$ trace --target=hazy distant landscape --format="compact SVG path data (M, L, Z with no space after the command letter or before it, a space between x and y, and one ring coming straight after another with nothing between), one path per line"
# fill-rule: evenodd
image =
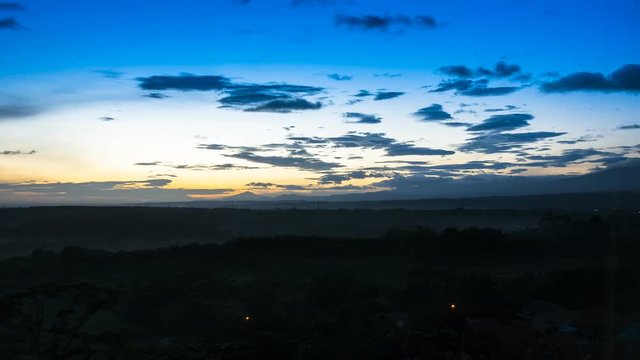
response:
M563 209L337 210L268 210L131 207L45 207L0 210L0 242L4 259L0 260L0 316L9 321L0 323L0 348L13 359L39 345L47 359L55 353L72 360L78 355L98 359L167 359L362 358L445 358L450 355L502 359L534 357L549 359L581 359L613 351L619 359L632 359L640 353L634 337L640 314L640 268L636 260L640 254L640 214L635 210L609 208L598 210Z

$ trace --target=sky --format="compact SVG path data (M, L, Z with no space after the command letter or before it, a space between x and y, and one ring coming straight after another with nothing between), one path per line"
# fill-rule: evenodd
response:
M266 196L297 194L314 196L378 191L421 192L436 180L458 188L471 179L514 179L574 176L638 161L640 146L640 0L506 0L502 1L410 0L272 0L162 1L0 0L0 204L102 204L217 199L248 191Z

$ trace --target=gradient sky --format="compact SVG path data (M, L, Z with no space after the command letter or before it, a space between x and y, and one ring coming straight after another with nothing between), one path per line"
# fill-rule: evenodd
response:
M269 195L288 193L315 195L385 190L414 191L417 183L435 179L459 180L480 177L524 177L580 174L635 160L640 148L640 25L640 0L577 1L323 0L116 1L26 0L0 3L0 204L116 203L146 201L180 201L227 196L246 191Z

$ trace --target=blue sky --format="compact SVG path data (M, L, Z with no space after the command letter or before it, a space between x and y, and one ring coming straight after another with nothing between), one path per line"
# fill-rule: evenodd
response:
M428 181L435 178L452 182L472 177L530 177L581 174L634 160L638 156L640 93L640 1L426 1L326 0L112 1L0 1L0 200L9 203L108 203L128 201L166 201L211 198L247 191L273 195L291 192L312 195L385 190L412 191L401 187L407 180Z

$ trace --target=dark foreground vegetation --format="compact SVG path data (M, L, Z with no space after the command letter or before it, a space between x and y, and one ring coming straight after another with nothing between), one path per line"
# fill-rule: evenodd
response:
M150 249L112 251L74 247L58 250L34 250L30 255L0 260L0 358L51 360L145 359L164 360L265 359L640 359L640 215L634 212L611 212L597 215L591 214L544 214L536 225L508 231L486 228L388 230L384 235L367 238L298 236L243 237L224 243L205 243ZM29 238L18 233L28 228L13 225L3 229L13 240L31 238L42 228L32 228ZM89 242L94 238L89 221L68 232ZM125 229L103 229L109 234Z

